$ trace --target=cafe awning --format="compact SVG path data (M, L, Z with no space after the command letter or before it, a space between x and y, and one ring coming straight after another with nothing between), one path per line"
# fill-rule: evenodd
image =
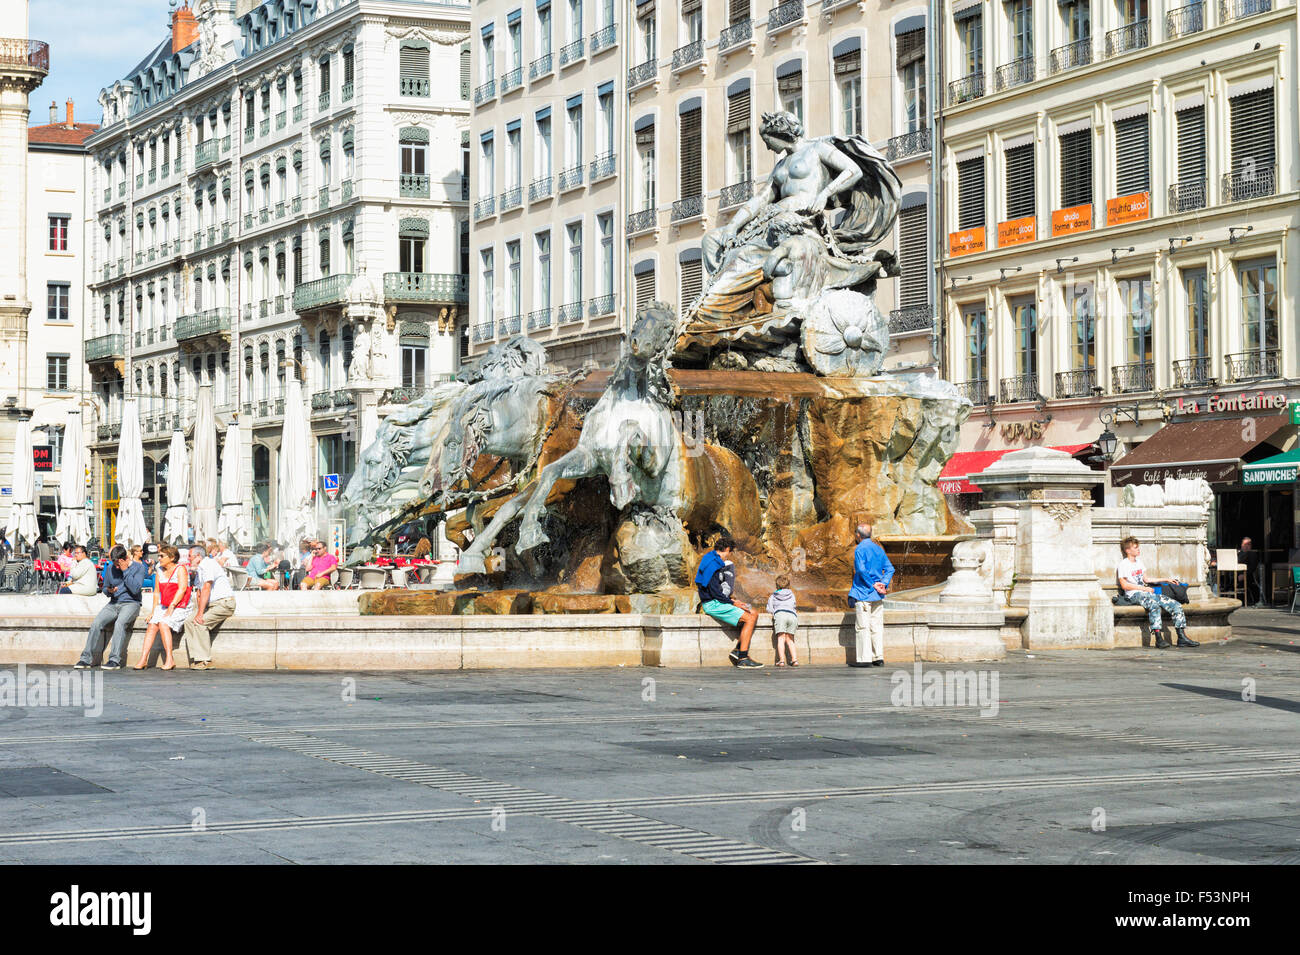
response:
M1005 449L959 452L954 454L946 464L939 476L938 487L941 492L949 494L974 493L981 493L981 489L970 482L969 475L976 474L984 470L1005 455L1019 449L1007 448ZM1055 446L1052 448L1073 455L1093 446L1090 442L1076 445Z
M1290 485L1296 483L1300 470L1300 446L1289 451L1258 460L1242 467L1242 484L1250 486L1276 484Z
M1243 457L1272 438L1290 422L1287 415L1264 416L1182 421L1167 424L1110 468L1111 482L1114 487L1141 484L1162 484L1166 479L1177 478L1186 479L1201 478L1212 484L1233 484L1237 482Z

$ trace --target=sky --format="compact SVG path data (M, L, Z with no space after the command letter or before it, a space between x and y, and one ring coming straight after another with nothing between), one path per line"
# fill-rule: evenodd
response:
M74 99L76 121L99 123L102 118L98 101L99 91L124 75L167 35L170 29L170 9L166 0L30 0L29 37L49 43L51 72L29 98L31 125L47 124L51 99L57 102L59 122L64 120L66 99Z

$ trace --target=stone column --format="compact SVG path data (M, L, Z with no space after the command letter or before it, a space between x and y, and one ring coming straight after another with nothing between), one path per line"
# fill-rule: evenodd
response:
M1014 569L1007 605L1026 609L1028 616L1022 628L1022 643L1025 649L1073 648L1108 648L1114 645L1113 607L1101 587L1092 561L1091 488L1104 479L1063 452L1044 448L1032 448L1007 454L971 480L984 490L985 509L996 513L976 512L982 524L1007 524L997 512L1007 508L1015 515Z

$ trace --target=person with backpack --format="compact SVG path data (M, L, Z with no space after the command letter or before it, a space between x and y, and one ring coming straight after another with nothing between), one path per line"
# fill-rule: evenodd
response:
M734 666L744 668L762 668L762 664L749 657L749 648L758 615L751 606L733 598L735 577L734 566L730 559L735 547L735 541L723 535L701 561L694 579L703 612L727 625L740 627L737 647L728 656Z
M1199 642L1190 640L1186 635L1186 618L1180 604L1171 597L1156 592L1155 584L1180 584L1176 578L1146 578L1146 569L1140 558L1140 543L1136 537L1129 536L1122 541L1120 547L1124 558L1117 567L1117 575L1120 599L1128 603L1140 605L1147 611L1151 634L1155 646L1162 650L1171 646L1161 629L1162 611L1169 613L1177 635L1177 646L1190 648L1199 646Z

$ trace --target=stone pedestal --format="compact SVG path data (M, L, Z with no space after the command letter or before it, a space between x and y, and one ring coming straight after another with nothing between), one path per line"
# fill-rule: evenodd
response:
M1071 648L1110 648L1114 646L1113 606L1101 587L1092 562L1091 488L1103 478L1061 451L1035 447L1006 455L973 479L984 491L985 508L971 517L976 526L995 526L1005 534L992 545L1007 547L1006 533L1014 515L1014 569L1007 604L1028 611L1021 638L1026 649Z

